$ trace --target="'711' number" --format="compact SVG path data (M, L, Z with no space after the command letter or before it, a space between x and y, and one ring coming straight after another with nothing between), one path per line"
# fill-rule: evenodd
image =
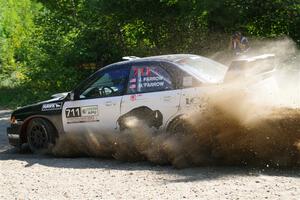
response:
M79 117L81 117L81 111L80 107L75 107L71 108L68 108L65 110L66 118Z

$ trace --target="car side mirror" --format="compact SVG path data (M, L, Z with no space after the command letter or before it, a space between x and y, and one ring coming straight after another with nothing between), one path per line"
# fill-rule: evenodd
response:
M69 93L69 98L72 102L74 99L75 95L73 91Z

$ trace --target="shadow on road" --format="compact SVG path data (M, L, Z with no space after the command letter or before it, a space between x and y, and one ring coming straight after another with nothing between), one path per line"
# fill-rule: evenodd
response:
M24 166L26 168L35 165L40 165L48 167L78 169L98 169L130 171L152 171L159 174L164 174L177 176L175 179L167 180L170 182L188 182L209 180L237 176L258 176L263 175L270 176L293 177L300 178L300 168L281 169L263 168L242 167L230 166L225 166L199 167L183 169L178 170L169 165L165 166L161 166L155 165L149 162L125 162L112 159L106 159L82 157L76 158L57 158L50 155L43 155L31 154L30 152L24 153L18 153L17 149L12 148L0 153L0 162L3 161L13 160L27 162Z

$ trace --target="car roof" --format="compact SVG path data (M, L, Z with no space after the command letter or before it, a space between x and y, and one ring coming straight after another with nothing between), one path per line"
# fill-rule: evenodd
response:
M167 55L163 55L146 57L141 58L135 57L132 59L115 63L112 64L105 67L105 68L116 67L120 66L121 65L127 64L131 65L138 64L145 62L167 62L172 63L179 68L203 82L211 82L211 81L200 78L198 73L198 76L194 71L196 70L192 70L184 66L181 61L185 60L186 59L192 59L192 60L196 58L201 60L204 64L207 63L218 66L224 69L224 72L227 71L228 67L224 65L206 57L201 56L192 54L171 54Z
M195 56L199 56L198 55L188 54L170 54L168 55L160 55L156 56L142 57L143 58L136 57L136 58L124 61L121 61L113 64L111 65L118 64L134 63L138 63L148 61L165 61L175 63L180 60L188 58ZM201 57L200 55L199 57Z

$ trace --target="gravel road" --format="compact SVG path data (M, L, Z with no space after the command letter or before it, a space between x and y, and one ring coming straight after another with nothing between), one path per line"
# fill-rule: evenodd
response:
M20 154L8 145L5 131L9 117L10 112L6 110L0 110L0 199L290 199L300 199L300 169L279 170L271 169L260 169L229 167L203 167L180 170L177 170L169 166L156 166L146 162L132 163L126 163L114 160L108 160L88 158L77 158L69 159L38 155L33 155L29 153L24 154Z

